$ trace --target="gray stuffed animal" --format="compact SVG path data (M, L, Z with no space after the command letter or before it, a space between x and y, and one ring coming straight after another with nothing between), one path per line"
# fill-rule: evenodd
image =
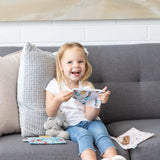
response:
M44 123L44 127L46 130L45 134L53 137L57 137L67 139L69 139L69 133L67 131L63 131L65 130L63 129L68 127L68 123L65 121L65 117L63 113L59 111L58 111L56 116L54 117L49 117L47 118L47 122Z

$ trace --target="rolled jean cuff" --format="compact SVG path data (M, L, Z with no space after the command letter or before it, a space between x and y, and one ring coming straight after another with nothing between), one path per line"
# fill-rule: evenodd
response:
M96 152L96 150L92 148L87 148L85 149L81 151L80 151L78 155L80 156L83 151L87 150L91 150L95 152Z

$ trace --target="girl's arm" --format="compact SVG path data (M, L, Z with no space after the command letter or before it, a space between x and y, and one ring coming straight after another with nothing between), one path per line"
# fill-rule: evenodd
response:
M90 106L86 106L85 108L85 112L86 118L90 121L92 121L96 119L100 112L101 106L99 108L95 108Z
M92 121L96 119L100 112L101 108L101 105L98 109L90 106L86 106L85 111L86 118L90 121ZM99 97L101 101L102 104L107 103L107 102L109 98L109 96L111 93L109 90L108 91L106 86L103 90L106 92L100 94Z
M46 91L46 112L49 117L54 117L56 115L59 108L62 102L68 101L72 96L73 94L73 92L69 91L63 91L56 95L56 96L50 92L48 91Z

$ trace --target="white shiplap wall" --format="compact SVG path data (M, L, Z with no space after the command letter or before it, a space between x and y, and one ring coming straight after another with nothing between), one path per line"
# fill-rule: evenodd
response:
M144 43L160 43L160 19L148 20L114 20L80 21L52 21L30 22L0 22L0 46L22 46L26 42L31 42L37 45L41 46L60 45L66 42L76 41L86 45L90 45L113 44L121 44Z

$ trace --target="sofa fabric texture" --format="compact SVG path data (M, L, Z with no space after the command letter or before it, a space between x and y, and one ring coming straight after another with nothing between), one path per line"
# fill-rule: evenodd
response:
M160 44L135 44L131 45L114 45L92 46L85 46L90 53L88 58L93 68L93 73L90 79L98 90L107 86L111 91L110 99L107 104L103 104L100 117L107 127L111 136L117 137L131 128L134 127L142 131L155 133L155 136L141 143L135 149L123 150L115 141L114 144L116 145L118 153L123 155L129 160L145 160L147 159L158 160L160 151L160 129L159 125L160 121L160 53ZM23 159L32 160L60 160L64 159L73 160L80 160L78 153L78 147L76 143L69 140L67 140L67 144L63 145L30 145L22 141L22 138L20 134L16 134L12 132L12 134L6 134L0 137L0 159L5 160L13 160L13 156L17 160ZM6 55L9 53L22 49L21 47L0 47L0 56ZM58 47L38 47L42 50L52 52L57 51ZM97 152L98 160L102 159L101 158L98 151ZM13 147L9 144L12 144L16 147Z

